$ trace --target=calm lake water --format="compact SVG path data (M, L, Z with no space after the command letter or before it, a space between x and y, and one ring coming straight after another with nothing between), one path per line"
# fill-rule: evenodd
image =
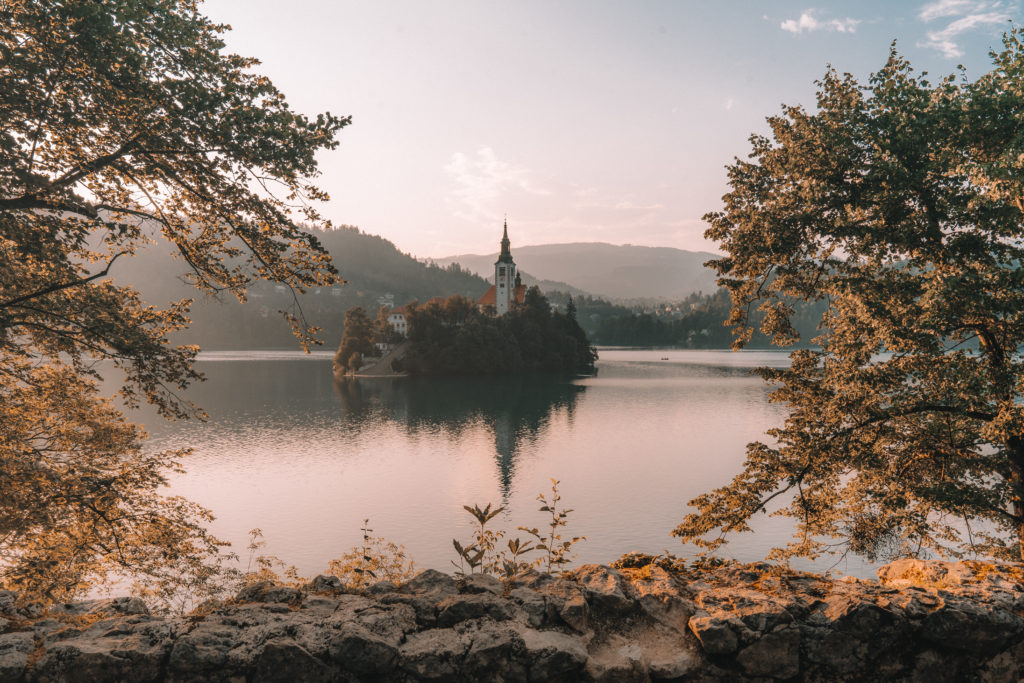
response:
M688 499L727 482L740 470L746 442L763 438L764 431L783 422L784 408L767 403L767 387L748 371L756 365L784 366L789 360L782 352L754 352L604 349L594 377L571 380L525 379L359 379L336 382L331 376L330 353L252 352L202 354L199 367L209 378L188 395L211 414L207 423L144 420L155 448L192 446L195 453L184 461L187 473L173 478L171 490L210 508L217 517L211 528L244 555L248 529L262 528L268 551L312 576L361 540L361 521L367 517L376 534L404 545L419 567L452 570L452 539L471 536L471 519L461 506L491 502L507 509L491 523L514 533L517 525L541 526L545 520L535 497L550 490L550 478L558 478L564 505L573 509L567 533L588 537L578 547L578 562L608 562L629 551L693 553L669 533L686 514ZM748 561L759 559L789 536L789 521L765 516L756 521L754 533L736 536L719 554ZM842 573L873 577L873 566L850 558L834 568ZM802 567L829 568L833 559Z

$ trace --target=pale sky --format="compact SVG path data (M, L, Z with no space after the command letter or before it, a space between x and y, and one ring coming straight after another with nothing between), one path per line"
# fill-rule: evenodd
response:
M825 2L710 0L695 1L515 0L206 0L202 12L234 28L226 37L229 50L263 60L260 69L285 93L292 107L310 115L323 111L354 117L335 150L321 155L321 185L333 198L321 211L331 220L383 236L419 258L497 251L503 216L507 214L512 246L580 241L716 250L703 236L702 214L719 207L726 188L725 164L749 152L748 135L764 131L764 117L778 113L783 103L813 105L814 83L830 64L863 80L885 63L892 40L915 67L939 78L963 64L972 79L990 70L989 49L1001 47L1000 36L1020 14L1020 0L972 0Z

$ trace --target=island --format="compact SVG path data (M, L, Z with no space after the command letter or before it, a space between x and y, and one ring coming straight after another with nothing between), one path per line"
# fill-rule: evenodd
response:
M428 375L498 375L536 373L573 375L593 373L597 353L576 319L575 304L570 296L564 313L553 307L537 286L526 288L512 258L506 220L501 241L501 251L495 266L494 284L476 301L460 295L433 298L423 304L412 302L396 309L381 308L374 322L360 306L350 309L345 316L345 329L334 362L335 376Z

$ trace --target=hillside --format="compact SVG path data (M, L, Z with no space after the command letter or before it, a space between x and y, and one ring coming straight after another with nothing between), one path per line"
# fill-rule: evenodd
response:
M651 247L597 243L569 243L513 247L512 253L518 267L538 279L560 281L595 295L613 299L656 299L679 300L697 291L712 293L717 289L714 273L702 263L717 256L711 253L686 251L668 247ZM434 259L440 267L458 263L465 269L487 276L491 273L497 254L480 255L465 254Z
M316 231L316 235L331 255L348 285L312 290L299 299L308 323L324 328L320 336L331 349L340 341L345 310L362 305L372 317L384 300L398 306L413 300L425 301L432 297L460 294L476 299L491 285L485 279L455 266L442 267L422 263L397 249L393 243L381 237L364 233L353 227L342 227L329 231ZM294 307L291 293L281 285L263 284L249 289L249 300L243 305L228 295L215 300L197 293L180 279L187 269L181 260L173 257L166 244L158 244L130 259L120 259L111 271L116 281L135 285L147 302L163 307L169 301L189 297L198 298L192 310L192 327L174 337L176 343L195 343L207 349L294 348L297 344L277 311Z

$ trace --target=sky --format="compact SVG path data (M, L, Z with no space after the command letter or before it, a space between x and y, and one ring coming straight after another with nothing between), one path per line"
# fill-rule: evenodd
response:
M998 48L1011 20L1020 21L1022 0L971 0L820 2L714 0L503 0L208 0L200 7L209 18L233 26L225 38L230 51L262 60L259 68L286 96L292 107L310 115L323 111L352 116L352 124L340 132L338 148L321 154L319 184L332 198L320 209L327 219L387 238L418 258L497 251L505 216L513 246L588 241L719 251L705 238L701 216L720 207L727 185L725 165L749 152L749 135L766 132L765 117L778 113L783 104L813 106L815 84L829 65L863 80L884 64L894 39L899 52L936 80L963 65L971 80L990 70L989 50Z

